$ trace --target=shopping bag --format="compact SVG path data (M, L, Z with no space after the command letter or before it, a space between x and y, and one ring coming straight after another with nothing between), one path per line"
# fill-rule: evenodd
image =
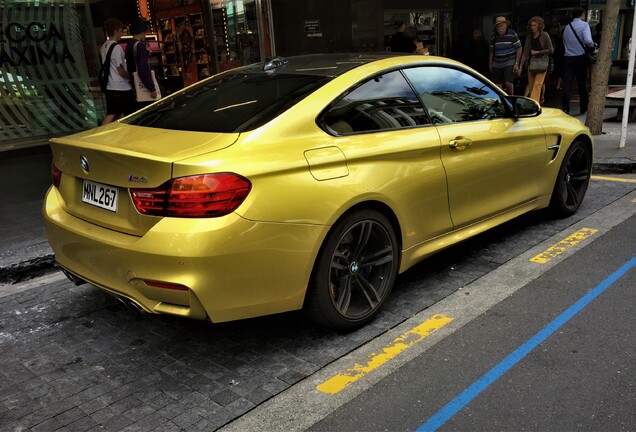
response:
M135 89L136 98L137 102L153 102L159 100L161 96L160 88L156 79L154 70L151 70L151 75L155 88L157 94L156 98L151 98L151 92L143 83L139 77L138 72L133 72L133 78Z

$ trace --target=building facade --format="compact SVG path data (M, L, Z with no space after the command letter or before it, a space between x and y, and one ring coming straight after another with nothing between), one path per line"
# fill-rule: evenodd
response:
M536 14L545 18L547 31L556 39L570 20L569 13L574 6L589 8L588 19L592 27L602 19L606 0L497 0L485 2L470 0L49 0L0 0L0 151L40 144L52 136L66 134L98 126L105 113L105 102L97 81L99 65L98 49L105 40L102 24L108 18L117 18L127 24L138 18L148 20L152 25L147 37L152 66L167 94L218 72L263 60L276 55L285 56L312 53L386 51L397 21L405 23L411 36L422 40L432 54L461 59L463 47L475 28L481 28L486 36L490 34L496 16L506 16L523 36L528 19ZM618 61L627 57L627 45L634 13L630 0L623 0L613 58Z

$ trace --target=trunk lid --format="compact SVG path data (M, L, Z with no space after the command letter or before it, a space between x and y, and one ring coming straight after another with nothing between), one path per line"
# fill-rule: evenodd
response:
M136 211L129 192L129 188L157 188L172 178L174 162L223 149L236 142L239 133L210 133L166 130L116 123L65 137L52 139L51 144L54 165L63 172L59 189L65 211L83 220L114 230L141 236L162 218L142 215ZM83 196L93 202L100 199L99 190L106 191L107 202L116 194L116 208L108 209L83 201Z

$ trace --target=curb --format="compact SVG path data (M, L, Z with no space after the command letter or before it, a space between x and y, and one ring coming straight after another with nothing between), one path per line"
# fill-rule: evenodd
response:
M47 255L33 257L5 267L0 267L0 284L4 284L9 285L14 284L50 273L56 270L54 254L45 254Z
M599 158L593 162L593 173L614 174L627 174L636 172L636 160L622 157L623 158Z

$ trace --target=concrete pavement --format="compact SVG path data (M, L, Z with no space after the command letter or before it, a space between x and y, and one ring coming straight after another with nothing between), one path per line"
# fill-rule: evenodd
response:
M19 282L52 271L54 267L54 256L44 236L41 212L44 195L50 184L50 171L51 155L48 146L40 146L27 149L0 153L0 200L2 204L0 208L0 286ZM603 134L595 137L594 173L599 174L636 172L636 124L629 124L626 145L623 149L618 149L622 123L615 121L616 109L607 109L604 117ZM585 116L577 116L583 121ZM578 112L575 106L572 112Z

